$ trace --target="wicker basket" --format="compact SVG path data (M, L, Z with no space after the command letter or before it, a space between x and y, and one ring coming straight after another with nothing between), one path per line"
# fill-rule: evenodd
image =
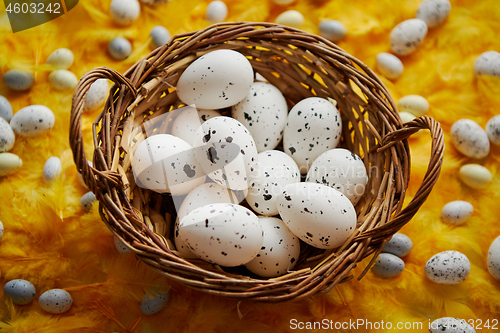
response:
M99 203L99 215L113 233L133 252L148 265L165 276L188 286L211 294L262 301L278 301L293 300L328 291L338 284L353 279L351 270L362 259L373 254L371 265L383 245L405 224L412 218L428 196L439 176L444 152L443 133L438 123L431 118L424 116L402 125L394 102L387 90L371 69L326 39L300 30L269 23L238 22L215 24L202 30L175 36L170 43L155 50L122 75L112 69L103 67L91 71L80 80L74 95L71 115L70 142L76 164L90 190L94 192ZM181 73L197 57L216 49L234 49L247 56L255 70L282 91L290 106L307 97L316 96L335 99L343 120L342 146L361 156L368 170L378 170L371 173L364 197L356 206L358 220L356 232L340 248L333 250L322 250L303 245L300 258L294 270L277 278L260 278L238 268L223 268L192 257L183 257L173 246L173 226L175 215L171 196L158 194L135 185L131 169L131 150L138 145L133 136L141 131L141 124L182 105L177 96L174 88ZM81 128L81 119L85 97L91 84L102 77L115 82L103 111L93 124L94 144L93 168L87 164ZM431 160L421 185L413 200L403 209L403 203L410 175L410 153L407 138L420 129L429 129L432 137Z

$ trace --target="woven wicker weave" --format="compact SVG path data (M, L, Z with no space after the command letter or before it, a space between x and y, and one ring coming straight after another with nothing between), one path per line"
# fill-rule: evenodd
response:
M155 50L133 66L123 75L109 68L98 68L88 73L80 80L74 95L71 115L70 142L76 164L90 190L96 195L102 220L118 238L148 265L167 277L196 289L218 295L263 301L278 301L291 300L329 291L335 286L352 278L352 268L362 259L373 254L372 260L392 235L411 219L426 199L438 178L444 153L443 133L438 123L427 116L418 118L403 127L394 102L384 86L371 69L326 39L303 31L270 23L239 22L215 24L202 30L175 36L170 43ZM294 271L273 279L260 278L242 270L223 268L192 257L185 258L174 249L172 231L175 218L171 197L142 189L135 185L131 170L131 152L138 142L134 135L141 132L141 124L182 105L177 96L174 88L181 73L194 59L216 49L234 49L247 56L255 70L283 92L290 107L304 98L314 96L336 99L343 121L342 146L361 156L368 170L372 170L364 197L356 206L358 220L356 232L338 249L325 251L305 245ZM103 111L93 124L94 144L93 168L87 164L81 127L84 100L91 84L102 77L115 82ZM429 166L420 188L410 203L402 208L410 173L410 154L407 138L420 129L429 129L432 137L432 148Z

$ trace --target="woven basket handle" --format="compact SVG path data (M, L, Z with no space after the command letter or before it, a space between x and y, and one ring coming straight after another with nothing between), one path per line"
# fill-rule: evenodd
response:
M107 67L99 67L85 74L80 80L73 95L70 122L70 146L72 150L75 164L80 171L85 183L91 191L95 193L96 184L94 175L100 172L88 164L88 160L85 153L83 135L81 125L81 120L86 96L92 84L99 79L108 79L116 84L110 91L115 91L116 87L127 86L135 96L137 94L137 90L127 78L115 70Z

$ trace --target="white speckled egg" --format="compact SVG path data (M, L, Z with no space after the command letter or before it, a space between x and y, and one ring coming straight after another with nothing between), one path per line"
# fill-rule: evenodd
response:
M52 86L58 90L65 90L74 89L78 83L78 79L75 74L67 70L63 69L59 69L50 73L48 78Z
M140 5L138 0L112 0L110 6L110 12L111 16L115 22L121 25L129 25L137 19L140 14Z
M381 253L378 257L371 269L374 274L380 277L387 278L393 277L398 275L404 271L405 265L404 261L400 258L390 253Z
M31 303L35 296L36 292L35 288L31 282L24 280L20 279L16 279L10 281L5 284L3 289L5 295L11 298L13 303L19 305L23 305Z
M84 111L88 111L93 110L97 108L103 104L106 100L108 96L109 92L109 84L107 79L98 79L91 85L85 98L84 107Z
M51 53L48 57L46 61L46 63L53 66L58 69L68 69L73 63L74 59L74 55L72 51L66 48L59 48Z
M473 188L478 189L483 189L487 187L492 181L492 176L490 171L486 168L478 164L466 164L461 167L459 173L460 179L467 185Z
M49 131L54 125L55 121L55 117L52 111L48 107L41 105L32 105L24 108L15 113L11 120L10 125L17 134L24 136L31 136L40 134Z
M451 10L451 5L449 0L425 0L420 3L419 7L416 13L416 17L422 20L426 23L428 28L432 28L437 26L443 22L448 16Z
M10 121L13 115L13 111L12 107L10 103L5 97L0 95L0 118L2 118L6 120L7 122Z
M488 122L486 126L486 130L485 130L491 142L492 143L496 145L500 145L500 115L499 115L492 117Z
M177 86L177 92L181 101L188 105L194 104L197 109L218 109L234 105L242 100L247 96L253 81L253 69L247 58L242 54L236 51L223 49L210 52L193 61L184 71L178 81Z
M254 82L251 86L249 94L241 101L232 107L232 117L241 122L247 128L254 138L258 152L273 149L277 146L281 139L286 124L288 112L288 107L285 98L278 88L268 83L262 82Z
M172 135L176 136L193 145L195 144L195 139L197 131L199 130L202 123L211 118L217 117L222 115L218 111L212 110L197 110L192 107L188 107L181 112L174 120L172 126Z
M487 260L488 271L495 279L500 280L500 237L499 235L492 243L488 251Z
M132 51L132 46L130 42L126 39L122 37L117 37L108 42L108 49L110 56L116 60L123 60L129 57Z
M320 22L319 27L319 35L333 42L337 42L343 39L346 35L347 31L344 25L340 21L328 19L329 20L324 20Z
M81 185L85 188L87 188L87 186L84 181L83 178L82 174L80 173L81 171L81 169L78 173L77 171L77 177ZM93 167L93 163L91 161L87 161L89 166L92 167Z
M250 178L255 169L257 161L257 150L253 139L249 131L238 121L232 118L223 116L211 118L203 123L195 138L195 150L196 158L207 175L215 182L225 187L235 190L244 190L248 188L250 184Z
M61 161L58 157L53 156L48 159L44 165L42 174L44 181L49 182L53 181L55 179L60 176L62 168Z
M3 75L3 81L5 85L14 90L20 91L24 91L29 89L33 85L34 81L34 77L32 73L22 70L12 69L8 71Z
M476 333L476 331L466 320L462 319L455 318L449 317L445 317L435 320L429 324L429 329L430 333Z
M500 77L500 53L496 51L487 51L478 56L475 62L473 71L476 76L482 75L486 75Z
M399 257L404 257L408 255L411 251L413 246L411 239L406 235L401 233L395 233L392 237L390 241L385 244L382 250L382 252L390 253L395 255Z
M85 212L89 212L92 208L93 203L96 202L96 198L94 194L90 191L89 191L80 198L80 204L82 208Z
M337 148L326 151L316 158L310 168L307 174L306 182L313 182L325 185L334 188L342 193L355 205L363 196L368 179L366 168L360 157L346 149L342 148Z
M258 163L256 172L252 179L250 188L246 197L247 202L255 212L264 215L270 216L278 214L277 200L282 194L284 187L289 184L300 182L301 179L299 170L294 160L289 156L283 152L278 150L270 150L259 153L258 158Z
M22 167L23 164L21 158L19 158L19 156L10 153L4 152L5 153L0 153L0 177L3 176L9 175L13 173Z
M460 119L453 124L451 130L451 136L452 142L459 152L469 157L479 159L485 158L489 154L490 148L489 139L486 132L475 121L468 119Z
M114 236L114 243L116 250L120 253L124 254L132 252L129 249L118 237Z
M191 251L199 257L212 263L230 267L242 265L247 263L255 257L259 252L263 243L263 231L258 217L248 209L242 206L231 204L220 203L218 204L212 204L195 209L188 214L180 221L179 228L179 236L189 247Z
M256 257L245 265L251 272L263 277L274 277L282 275L292 270L298 260L300 252L300 243L298 238L291 232L283 221L277 218L271 217L258 217L262 226L264 234L264 238L262 246Z
M152 315L161 311L163 307L169 298L169 293L155 292L151 294L153 295L148 295L148 293L145 293L144 298L141 302L140 305L141 312L146 315Z
M425 266L425 273L428 278L435 283L451 285L460 283L466 279L470 272L471 266L469 259L463 254L457 251L445 251L435 255L428 260Z
M41 308L45 311L49 313L56 314L60 314L68 311L73 303L73 300L70 294L66 291L62 289L52 289L45 292L39 297L38 301Z
M414 52L424 39L427 33L427 26L425 22L420 19L410 19L400 23L391 31L390 36L390 44L392 51L398 55L403 56L408 55Z
M381 74L387 78L392 80L398 78L403 72L404 68L403 64L400 59L393 55L393 54L382 52L376 56L376 65Z
M226 4L222 1L214 1L210 2L206 9L206 20L212 23L223 22L226 18L228 13L228 9Z
M457 200L459 201L453 201L448 203L442 208L441 215L441 219L445 222L455 225L459 225L465 223L468 219L473 213L473 207L471 203L464 201Z
M294 159L300 169L301 173L306 174L311 164L319 155L328 150L336 147L340 141L342 129L342 120L339 112L331 102L325 99L316 97L311 97L302 100L298 103L290 110L285 128L283 141L284 151Z
M278 16L275 21L275 23L279 24L296 28L300 28L304 22L305 20L303 14L295 10L288 10L278 15Z
M11 127L7 121L4 118L0 117L0 153L3 152L9 151L14 145L15 141L15 136L13 131Z
M283 194L278 199L278 209L281 217L293 233L302 240L312 246L324 249L332 249L341 246L355 230L356 226L356 212L352 204L347 197L338 191L332 188L321 184L309 183L294 183L287 185L284 189Z
M166 27L157 25L159 26L154 26L150 32L150 37L152 38L151 42L155 49L166 44L170 41L171 37L170 33Z
M397 106L400 112L408 112L414 116L419 117L427 113L429 109L429 104L427 100L423 97L418 95L408 95L399 99Z
M188 193L196 187L204 183L206 177L201 165L197 161L195 157L195 152L190 144L179 138L168 134L158 134L147 138L140 143L133 157L132 166L135 179L138 186L152 190L159 193L170 193L173 195L183 195Z

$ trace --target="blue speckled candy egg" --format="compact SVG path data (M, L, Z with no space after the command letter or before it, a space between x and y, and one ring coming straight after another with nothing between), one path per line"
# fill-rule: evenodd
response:
M169 298L169 293L156 292L149 295L145 292L144 298L140 304L140 308L143 314L148 315L152 315L157 313L162 310L163 307Z
M45 292L39 297L38 301L41 308L45 311L54 314L60 314L65 312L69 310L73 302L71 295L67 291L60 289L52 289Z
M31 136L40 134L49 131L54 125L55 121L55 117L51 109L42 105L32 105L23 108L14 114L10 122L10 125L17 134L24 136Z
M122 37L117 37L108 42L108 49L109 53L113 59L118 60L123 60L129 57L132 52L132 46L130 42L126 39Z
M453 201L448 203L442 208L441 215L441 219L445 222L450 224L457 225L465 223L472 214L474 210L472 204L468 202L464 201L456 200L458 201Z
M450 285L457 284L465 280L469 274L471 269L471 265L469 259L463 254L457 251L445 251L435 255L428 260L425 266L425 275L432 281L441 284L446 284Z
M412 249L413 245L411 239L406 235L401 233L397 233L393 235L391 240L384 245L382 252L390 253L395 255L399 257L404 257L410 253Z
M435 320L430 323L429 329L430 333L476 333L476 330L468 323L463 319L454 318L450 317L445 317Z
M11 298L14 304L22 305L29 304L34 299L36 292L35 288L31 282L25 280L19 279L15 279L17 280L12 280L8 282L4 286L4 294Z
M29 89L33 85L34 81L34 77L32 73L22 70L12 69L8 71L3 75L3 81L5 85L14 90L19 91L24 91Z
M381 277L387 278L396 276L403 272L405 265L404 261L400 258L390 253L381 253L378 257L371 269L374 274Z
M151 42L154 47L157 48L166 44L170 41L171 37L170 33L166 27L162 26L158 25L158 26L153 27L151 31L150 32L150 37L152 38Z

